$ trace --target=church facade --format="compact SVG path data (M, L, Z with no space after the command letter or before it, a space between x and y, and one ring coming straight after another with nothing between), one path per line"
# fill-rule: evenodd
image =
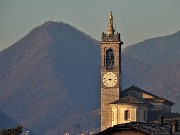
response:
M171 113L171 107L174 103L163 98L145 91L137 87L133 86L127 89L122 91L121 86L121 46L123 43L120 37L120 33L115 32L113 25L113 16L111 11L109 17L107 33L102 33L101 42L100 40L101 48L101 131L118 124L127 123L134 121L137 122L147 122L153 120L153 117L163 113Z

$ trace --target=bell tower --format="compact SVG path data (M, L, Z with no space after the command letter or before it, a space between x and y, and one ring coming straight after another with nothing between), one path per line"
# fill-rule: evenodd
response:
M113 19L112 10L109 15L108 26L107 31L107 35L106 33L102 33L101 42L100 40L101 48L101 131L106 129L112 126L112 112L111 108L109 104L110 103L114 101L119 99L121 90L121 46L123 43L120 38L120 33L115 33L115 31L113 27Z

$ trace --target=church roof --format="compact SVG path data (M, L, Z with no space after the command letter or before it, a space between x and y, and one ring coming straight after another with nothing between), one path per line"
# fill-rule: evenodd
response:
M146 91L139 88L133 85L133 86L130 87L122 91L127 92L134 90L136 91L145 93L154 97L158 97L158 96Z
M164 98L163 98L151 93L141 89L133 85L133 86L130 87L124 90L123 91L124 95L123 93L123 96L129 94L131 94L132 91L136 91L137 92L146 94L153 97L154 98L143 98L146 102L153 103L165 103L171 105L171 106L175 104L174 103Z
M142 99L136 97L130 94L128 95L123 97L109 104L142 104L151 105L149 103Z
M171 128L170 125L165 125L153 123L149 123L137 122L129 122L131 123L120 124L116 125L105 130L97 134L98 135L105 135L110 134L119 133L126 130L127 131L135 131L148 135L157 134L155 135L159 134L157 135L163 134L170 135Z

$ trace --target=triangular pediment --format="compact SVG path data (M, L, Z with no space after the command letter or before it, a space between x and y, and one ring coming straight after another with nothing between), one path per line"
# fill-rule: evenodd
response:
M135 95L138 97L140 97L144 99L149 98L153 99L154 98L159 97L153 94L143 90L133 85L133 86L130 87L124 90L123 92L130 94Z
M161 102L161 103L163 102L167 104L174 105L172 104L175 104L170 101L164 98L160 97L156 95L141 89L133 85L133 86L130 87L124 90L123 91L124 95L130 94L139 98L144 99L147 101L151 102L149 103L156 102Z

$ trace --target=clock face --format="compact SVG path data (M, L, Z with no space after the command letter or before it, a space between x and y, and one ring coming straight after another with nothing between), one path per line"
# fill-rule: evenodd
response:
M103 75L103 84L107 87L114 87L117 83L118 79L117 75L112 72L107 72L107 73Z

